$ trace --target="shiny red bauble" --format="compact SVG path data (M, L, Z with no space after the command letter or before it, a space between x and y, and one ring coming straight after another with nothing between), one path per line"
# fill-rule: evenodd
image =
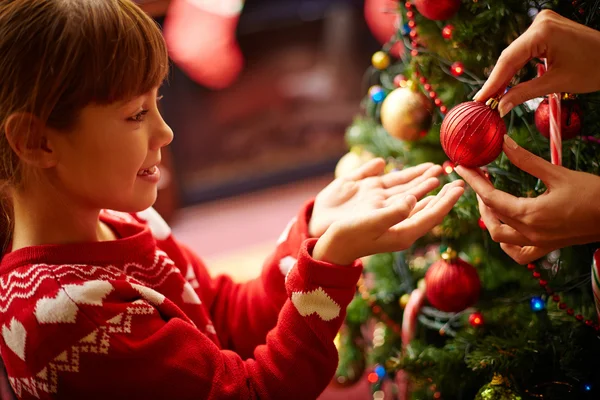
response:
M418 11L427 18L433 20L447 20L454 16L459 9L461 4L461 0L415 0L414 3Z
M430 304L441 311L450 312L459 312L474 305L477 301L479 297L481 286L480 280L476 269L470 264L459 258L455 258L451 260L440 260L431 265L426 274L425 280L426 286L426 296Z
M576 137L581 131L583 115L582 109L578 101L574 99L561 100L561 136L563 140L568 140ZM550 130L550 112L549 101L546 97L539 105L535 113L535 123L538 130L544 137L549 138Z
M393 11L398 9L398 0L366 0L364 6L364 17L367 24L374 37L382 44L388 43L396 34L399 28L400 14ZM387 52L393 56L398 58L403 53L404 47L403 42L399 41Z
M471 168L484 166L495 160L502 151L503 138L506 133L506 127L497 110L492 108L481 102L464 102L450 110L444 119L441 127L440 136L441 145L449 159L456 164Z

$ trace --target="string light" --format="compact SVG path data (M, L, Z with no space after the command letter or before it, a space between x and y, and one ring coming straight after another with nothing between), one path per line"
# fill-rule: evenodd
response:
M545 309L545 303L541 297L532 297L530 301L530 304L532 311L537 312L541 311Z
M473 313L469 316L469 322L472 326L476 328L482 326L484 323L484 319L481 313L477 312Z
M455 166L451 161L447 160L442 165L443 171L448 175L454 172Z
M370 373L369 373L367 378L369 382L373 384L378 382L379 380L379 376L374 372Z
M446 25L442 30L442 35L444 39L449 40L452 38L454 27L453 25L449 24L450 25Z
M462 62L458 61L452 64L450 68L451 73L456 77L461 76L464 72L464 66Z
M395 76L393 81L395 86L398 87L406 87L407 85L407 80L405 76L400 74Z
M375 85L369 88L369 96L371 97L372 101L376 103L377 104L382 103L386 96L385 92L382 87L378 85Z

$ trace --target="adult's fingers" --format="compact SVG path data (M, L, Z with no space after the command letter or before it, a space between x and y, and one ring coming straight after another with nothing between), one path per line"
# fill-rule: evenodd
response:
M471 187L481 198L484 203L491 208L494 212L498 211L501 215L514 216L523 215L525 207L530 206L529 199L518 198L495 188L489 180L482 176L475 170L469 169L458 165L455 170Z
M560 167L554 165L519 146L514 140L507 135L505 135L503 148L504 152L511 162L520 169L542 180L547 186L551 186L555 178L559 177L560 172L565 170Z
M512 88L505 94L501 98L498 108L501 117L504 116L517 105L534 98L540 97L552 93L558 92L563 85L561 76L557 72L556 70L550 70L540 77L528 81L522 82Z
M523 246L533 244L528 238L512 227L501 222L488 206L485 205L478 196L479 208L481 217L492 239L497 242Z
M550 248L531 246L523 246L525 247L505 243L501 243L500 245L504 252L510 256L514 260L519 264L524 265L534 261L544 256L555 249Z
M541 52L545 51L545 48L539 48L538 43L540 38L531 28L511 43L501 54L488 79L480 91L476 95L474 99L477 101L484 101L501 93L508 84L514 75L530 60L534 57L540 56Z

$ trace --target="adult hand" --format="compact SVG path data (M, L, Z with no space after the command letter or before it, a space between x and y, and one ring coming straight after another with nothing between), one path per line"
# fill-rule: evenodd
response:
M497 189L486 179L481 171L458 166L455 170L478 194L481 216L493 240L500 243L505 252L520 264L525 264L539 258L553 250L573 245L589 243L600 239L600 204L598 200L600 193L600 177L586 173L573 171L560 166L556 166L518 146L511 138L505 136L504 151L511 162L519 168L542 180L548 189L545 193L535 198L518 198Z
M442 171L441 166L428 163L382 175L385 168L385 161L378 157L346 175L335 180L319 193L316 197L312 215L309 225L309 235L313 237L320 237L329 227L334 222L351 216L382 208L393 203L398 197L410 194L418 198L422 197L439 185L437 177Z
M500 99L499 110L502 116L508 113L514 106L530 99L557 92L586 93L600 90L600 71L597 67L600 63L600 32L574 22L548 10L544 10L537 15L527 31L510 44L501 54L489 78L474 99L478 101L484 101L502 92L516 73L532 58L547 58L548 70L541 77L517 84Z
M430 196L418 202L414 195L401 194L394 197L393 201L381 208L373 209L366 208L332 224L322 237L318 241L313 250L313 258L341 265L349 265L356 259L374 254L399 251L407 248L441 222L464 192L464 181L455 181L444 186L437 196Z

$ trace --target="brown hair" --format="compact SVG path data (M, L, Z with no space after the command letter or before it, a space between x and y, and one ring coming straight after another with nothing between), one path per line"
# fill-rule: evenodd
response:
M158 25L130 0L0 0L0 181L5 188L7 184L17 184L20 178L19 161L9 145L5 133L5 125L8 117L15 112L30 112L49 126L58 129L67 129L76 121L80 110L88 104L106 104L140 95L161 84L168 72L168 57L165 43Z

